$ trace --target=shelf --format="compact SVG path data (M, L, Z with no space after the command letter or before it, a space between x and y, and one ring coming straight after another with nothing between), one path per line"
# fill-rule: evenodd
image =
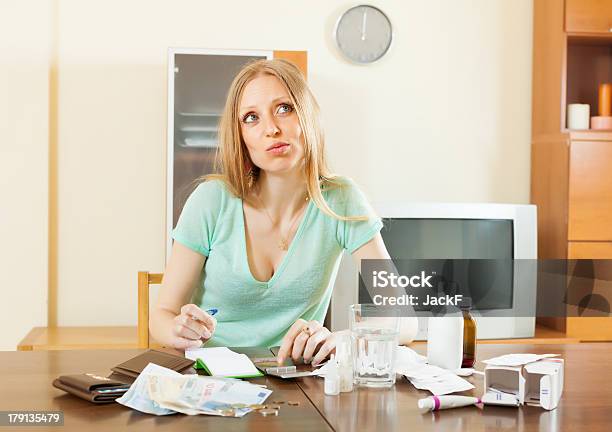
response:
M216 139L208 138L186 138L178 143L181 147L196 148L205 148L210 149L214 148L215 149L218 147Z
M608 33L579 33L571 32L567 34L568 43L573 44L581 44L608 45L612 44L612 32Z
M178 145L184 148L193 148L216 149L218 146L218 124L220 115L212 113L192 112L178 112L179 119L175 123L178 134L175 139Z
M584 141L612 141L612 131L608 130L565 130L564 132L569 133L571 140Z
M205 117L220 118L221 116L220 114L212 113L200 113L182 112L178 112L179 116L186 117Z
M611 37L594 39L589 37L579 36L568 37L567 49L566 104L580 103L590 105L590 117L597 116L599 107L598 101L599 84L612 82L612 34ZM610 133L610 131L589 130L585 132L597 135L603 133ZM568 124L566 118L564 124ZM570 131L573 133L578 131Z
M216 133L218 129L216 126L185 126L178 129L182 132L212 132Z

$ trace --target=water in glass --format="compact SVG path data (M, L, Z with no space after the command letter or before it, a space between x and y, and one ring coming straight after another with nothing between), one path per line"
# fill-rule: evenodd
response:
M395 379L396 375L394 370L395 352L398 342L398 332L394 329L363 327L365 328L354 328L352 334L354 341L355 354L354 359L354 383L358 385L373 387L390 387L395 384Z

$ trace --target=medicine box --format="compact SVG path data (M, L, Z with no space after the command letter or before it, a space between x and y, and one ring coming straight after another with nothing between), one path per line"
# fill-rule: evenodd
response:
M523 404L525 380L521 372L522 366L499 366L487 365L484 371L485 375L484 381L485 391L481 401L486 404L513 406L518 406Z
M563 359L556 359L550 358L528 364L523 367L523 375L525 378L525 390L524 403L533 406L539 406L547 410L551 410L557 407L563 390L564 378L564 363Z
M563 390L564 366L564 361L560 359L547 358L521 366L498 366L488 365L485 369L485 390L482 400L484 404L518 406L525 404L532 406L539 406L548 410L556 409Z

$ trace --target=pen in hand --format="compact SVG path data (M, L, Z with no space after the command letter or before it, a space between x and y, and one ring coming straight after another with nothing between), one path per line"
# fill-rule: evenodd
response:
M218 309L216 308L212 308L205 310L206 313L212 316L216 315L218 313ZM197 321L201 321L200 319L193 315L190 315L191 318Z
M213 316L217 314L219 309L215 308L211 308L204 311L211 316ZM206 332L202 338L207 340L208 339L212 336L209 329L207 328L206 327ZM204 322L197 317L193 315L189 315L192 319L201 323L204 324Z

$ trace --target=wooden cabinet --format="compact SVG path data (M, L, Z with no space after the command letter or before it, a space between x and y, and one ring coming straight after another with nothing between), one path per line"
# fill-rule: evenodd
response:
M549 141L541 137L535 137L532 146L532 202L538 206L538 242L540 258L592 259L609 260L612 267L612 133L592 132L571 132L552 136ZM539 323L565 332L566 337L587 341L612 341L612 317L577 316L576 307L568 305L569 317L554 319L538 319ZM593 293L599 293L612 305L611 286L601 286L610 276L593 283ZM599 268L595 272L611 273L611 269Z
M538 257L544 259L612 259L612 131L575 131L566 129L566 106L572 103L590 104L592 116L597 112L597 92L599 83L612 81L612 0L534 0L532 110L531 203L538 205ZM575 316L566 318L538 319L539 324L549 325L571 337L583 340L612 340L612 318Z
M534 138L532 149L532 203L538 205L538 241L540 258L596 259L612 259L612 133L592 132L571 132L558 135L550 144L542 138ZM566 337L589 341L612 340L612 318L577 316L575 308L570 305L568 310L572 316L566 318L539 320L540 324L551 325L556 329L565 331ZM597 282L596 288L612 305L612 297L608 294L610 287L601 287L601 282Z
M612 318L606 317L568 317L566 323L566 337L575 337L587 341L612 340ZM612 242L569 242L568 247L568 258L574 259L612 260ZM612 295L610 295L610 286L612 283L608 280L612 269L612 261L609 263L600 261L594 263L594 275L598 280L594 281L593 293L603 295L609 303L612 303Z
M612 0L566 0L565 23L566 32L585 33L603 33L612 32Z
M569 242L568 247L568 257L571 259L581 259L585 258L594 259L612 259L612 242Z
M573 241L612 241L612 141L572 141L570 147L569 188L569 209L568 240Z

